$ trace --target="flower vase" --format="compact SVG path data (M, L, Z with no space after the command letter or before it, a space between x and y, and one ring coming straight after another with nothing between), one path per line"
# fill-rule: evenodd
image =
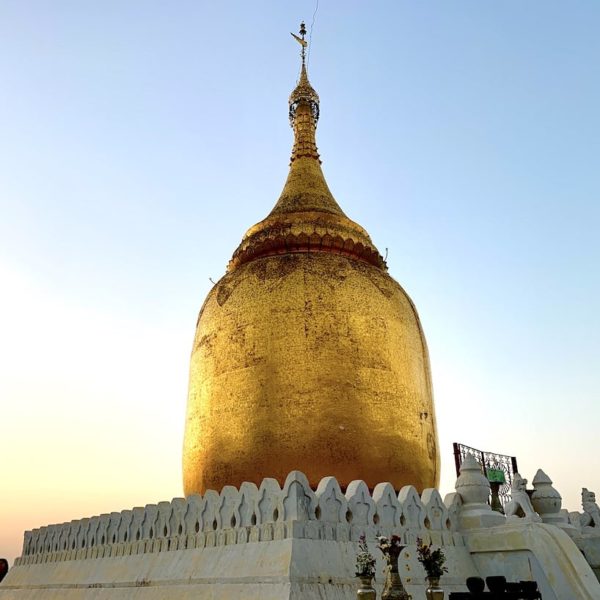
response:
M364 576L359 577L360 581L360 586L357 591L357 600L376 600L376 592L372 585L372 577Z
M427 576L428 584L429 584L426 590L426 596L427 600L444 600L444 591L439 585L439 577L435 577Z
M410 598L403 585L399 575L398 566L398 556L390 557L391 559L388 569L384 590L382 594L382 600L409 600Z

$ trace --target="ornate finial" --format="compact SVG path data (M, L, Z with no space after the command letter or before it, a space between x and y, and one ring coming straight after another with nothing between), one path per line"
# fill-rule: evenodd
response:
M302 66L305 67L305 60L306 48L308 44L305 39L306 33L305 23L301 22L299 31L301 38L293 33L291 33L292 37L301 44L302 49L301 50Z
M291 33L292 37L300 43L302 47L301 53L302 63L301 71L299 80L289 99L289 115L291 127L294 127L294 122L298 107L305 102L309 106L314 122L315 128L319 117L319 99L318 95L309 82L305 63L307 42L305 38L307 32L304 22L302 22L299 29L300 36Z

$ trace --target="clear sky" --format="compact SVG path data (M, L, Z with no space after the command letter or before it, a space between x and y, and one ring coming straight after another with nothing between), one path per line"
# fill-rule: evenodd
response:
M20 554L22 530L181 496L181 452L189 358L197 313L213 281L219 278L245 230L269 212L285 181L292 136L287 119L287 100L299 70L298 46L290 37L302 18L311 27L314 1L265 2L4 0L0 5L0 433L0 557ZM430 349L443 464L442 493L453 490L452 441L518 456L521 474L531 480L539 466L549 474L570 510L578 509L581 486L600 492L599 416L600 184L600 4L597 0L409 1L370 2L321 0L313 30L309 74L322 99L318 141L329 186L346 213L365 227L418 307Z

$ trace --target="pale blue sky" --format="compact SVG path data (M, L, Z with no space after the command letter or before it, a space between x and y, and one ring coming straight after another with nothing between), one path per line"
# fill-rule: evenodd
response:
M180 496L180 456L189 354L197 313L211 283L220 277L243 232L271 210L285 179L292 137L287 118L287 98L298 72L298 48L289 35L303 18L310 29L315 2L3 1L0 7L0 271L0 400L2 407L3 498L10 500L0 511L0 555L14 556L21 529ZM444 467L442 492L453 486L452 440L516 455L530 481L539 466L549 473L570 509L576 509L581 486L600 491L598 362L600 133L600 2L584 1L320 2L312 38L309 75L322 100L318 141L329 186L347 214L366 228L383 254L387 247L390 271L416 302L430 347ZM44 496L45 513L35 504Z

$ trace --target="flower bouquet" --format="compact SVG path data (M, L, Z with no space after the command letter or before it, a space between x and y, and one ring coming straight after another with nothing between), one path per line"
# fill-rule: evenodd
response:
M446 558L444 553L441 548L431 551L432 544L424 544L422 539L417 538L417 548L418 560L423 566L429 578L439 579L443 574L448 572L448 570L444 565Z
M362 534L359 538L359 551L356 558L356 576L360 578L367 578L372 579L375 575L375 570L376 560L370 552L367 545L365 534Z

